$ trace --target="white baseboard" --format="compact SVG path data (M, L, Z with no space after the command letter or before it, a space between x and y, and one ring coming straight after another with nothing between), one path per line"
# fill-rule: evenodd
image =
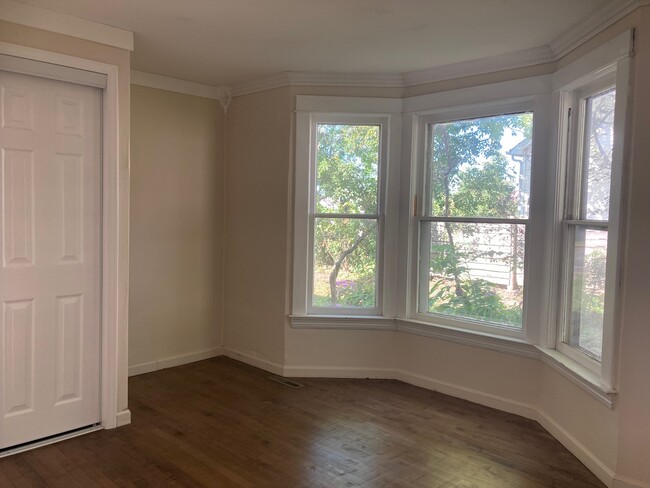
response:
M335 367L313 366L309 367L293 366L285 366L283 376L290 377L334 378L341 378L360 379L364 378L379 379L395 379L395 371L387 368L366 368L344 367Z
M395 370L395 378L406 383L416 386L435 391L485 406L521 416L533 420L537 420L537 411L534 406L477 390L456 385L447 382L401 370Z
M145 363L142 363L130 366L128 371L129 377L152 372L160 370L207 359L219 356L223 354L222 348L212 348L187 354L165 358Z
M277 363L245 353L237 351L231 348L223 347L222 350L222 354L229 358L237 360L250 365L278 375L284 375L284 367Z
M613 487L614 471L601 460L596 455L564 428L553 419L544 411L540 409L537 412L537 422L574 455L597 477L608 487Z
M650 488L650 483L648 483L621 476L616 475L613 481L612 488Z
M158 361L152 361L150 362L137 364L135 365L129 366L128 371L128 376L130 377L134 376L148 373L153 372L158 370Z
M129 409L126 409L116 414L116 427L120 427L131 423L131 413Z

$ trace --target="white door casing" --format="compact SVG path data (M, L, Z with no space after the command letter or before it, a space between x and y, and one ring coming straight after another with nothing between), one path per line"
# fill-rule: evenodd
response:
M0 71L1 100L0 251L0 449L100 422L101 418L100 400L101 328L101 153L101 113L102 99L101 90L91 87Z

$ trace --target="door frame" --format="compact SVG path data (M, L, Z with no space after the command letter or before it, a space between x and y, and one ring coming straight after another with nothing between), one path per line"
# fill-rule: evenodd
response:
M0 42L0 54L8 55L107 75L107 86L102 91L102 154L101 189L102 194L101 237L102 250L101 255L102 272L101 281L101 356L100 390L101 424L103 428L112 428L130 423L130 412L126 409L118 410L118 392L121 387L128 388L127 365L120 365L120 358L127 358L128 336L128 249L129 181L129 164L120 165L118 86L118 66L48 51L4 42Z

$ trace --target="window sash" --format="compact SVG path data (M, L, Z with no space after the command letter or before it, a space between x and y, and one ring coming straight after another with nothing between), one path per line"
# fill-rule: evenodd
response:
M308 282L308 313L335 315L343 313L351 315L379 315L383 298L382 284L383 280L380 271L380 257L383 253L382 234L383 236L383 219L379 216L369 216L355 215L353 219L361 219L376 222L376 237L375 270L374 291L375 289L375 306L371 307L344 307L318 306L314 305L314 299L315 277L314 269L315 263L315 240L316 234L315 232L316 220L320 218L327 219L342 220L348 217L333 217L329 214L325 214L320 217L317 215L310 216L311 242L310 247L309 272L310 278Z
M416 310L419 316L433 318L444 321L444 325L449 325L471 329L516 335L523 333L527 303L527 294L526 277L528 273L528 251L529 219L507 219L452 217L416 217L419 236L419 257ZM499 322L437 312L429 310L429 279L431 252L431 237L430 232L423 232L424 225L431 222L440 223L499 224L524 226L524 247L523 280L522 284L523 290L522 323L521 327Z
M388 121L386 117L349 114L315 114L310 117L309 132L309 167L310 175L308 223L308 236L306 313L322 315L381 315L383 310L384 276L384 243L385 211L387 184L386 180L388 151ZM315 257L315 223L318 218L325 219L340 219L377 220L376 240L377 249L375 259L375 307L330 307L314 305ZM338 213L316 212L317 163L318 125L373 126L379 127L379 139L377 179L377 213Z

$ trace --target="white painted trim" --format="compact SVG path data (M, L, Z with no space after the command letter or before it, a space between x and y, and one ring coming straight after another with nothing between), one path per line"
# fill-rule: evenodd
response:
M221 355L221 348L212 348L188 354L176 356L158 360L158 370L169 368L216 357Z
M118 66L23 46L0 42L0 53L99 73L107 76L107 85L103 93L103 98L102 207L102 294L101 407L101 419L103 428L116 428L119 375L119 347L125 347L128 330L128 240L129 186L128 168L123 168L120 164L118 101Z
M588 393L600 402L610 408L613 408L617 393L614 389L607 387L601 380L600 376L555 349L549 349L537 347L541 361L555 370L564 376L570 381Z
M132 32L119 28L72 16L63 14L37 7L16 2L12 0L0 0L0 19L5 21L66 35L131 51L134 49L134 36Z
M552 418L543 410L538 409L536 420L546 430L583 463L586 467L608 487L612 487L615 472L601 460L590 450Z
M650 483L645 482L622 476L618 475L615 475L613 481L611 488L650 488Z
M212 348L186 354L164 358L149 362L137 364L129 366L129 377L152 372L186 364L216 357L223 354L223 350L219 347L217 348Z
M585 84L586 78L590 79L598 77L614 70L613 64L622 59L630 56L632 49L632 30L627 30L606 43L592 50L574 62L557 70L552 76L552 91L561 90L568 91Z
M345 316L323 315L289 315L291 327L298 329L336 329L359 330L385 330L392 331L396 330L395 319L381 316Z
M407 72L403 74L403 86L408 87L471 76L547 63L557 61L548 45L490 57L445 65L422 70Z
M103 430L103 426L92 426L69 433L26 444L12 449L8 449L0 453L0 458L2 458L28 451L77 437L100 430Z
M400 88L404 86L403 74L369 73L316 72L303 72L287 72L286 75L291 86L321 86L372 87L395 87Z
M618 21L639 8L650 4L650 0L621 0L604 2L597 8L579 22L575 24L561 34L555 39L548 44L553 52L556 59L559 59L564 56Z
M532 97L550 93L551 89L551 74L484 85L404 98L404 113L416 113L420 114L431 113L437 110L450 109L456 112L466 108L481 104L482 105L494 104L503 105L531 99Z
M356 367L309 366L285 366L283 376L291 378L297 378L301 377L306 378L335 378L358 379L395 379L395 370L388 368Z
M230 86L230 90L233 97L243 96L282 87L290 86L291 83L287 72L239 83Z
M296 112L325 113L335 113L351 115L370 114L401 114L403 107L403 98L346 97L297 95L296 98Z
M449 327L417 321L409 319L396 319L397 331L406 333L464 345L503 353L511 355L533 359L539 359L539 354L535 346L527 343L523 340L505 336L491 335L483 332L466 330Z
M116 426L119 427L130 424L131 422L131 413L129 409L127 409L120 412L116 415Z
M529 404L512 400L485 392L457 385L451 383L406 371L398 369L394 371L394 379L416 386L439 392L444 394L503 411L524 417L529 419L536 420L536 407Z
M222 355L266 371L282 376L284 376L284 366L266 359L255 356L253 354L241 352L231 348L223 347L222 350Z
M100 88L105 90L106 86L106 76L101 74L84 70L74 69L59 65L30 60L25 58L0 54L0 66L3 70L18 73L50 79Z
M130 377L149 373L154 372L158 370L158 361L149 361L151 362L141 363L129 366L128 371L128 376Z
M224 86L213 86L155 74L135 70L131 70L131 84L141 86L205 98L217 100L226 108L230 100L230 96L229 89Z

